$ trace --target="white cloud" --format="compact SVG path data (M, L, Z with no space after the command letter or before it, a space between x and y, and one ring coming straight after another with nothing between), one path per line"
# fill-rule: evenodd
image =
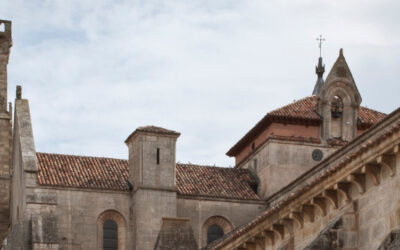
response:
M233 165L233 160L223 154L268 111L310 94L315 81L314 67L318 54L315 38L321 33L327 38L323 52L328 71L338 54L338 49L344 47L346 56L363 98L363 104L388 113L398 106L397 95L399 88L400 43L398 10L400 5L394 1L326 1L97 1L41 1L13 0L5 3L5 8L0 9L0 18L12 20L14 41L9 67L10 96L14 96L15 84L23 84L23 96L30 99L35 137L38 151L120 157L127 158L127 151L123 141L138 126L153 124L182 132L178 145L178 161L204 164Z

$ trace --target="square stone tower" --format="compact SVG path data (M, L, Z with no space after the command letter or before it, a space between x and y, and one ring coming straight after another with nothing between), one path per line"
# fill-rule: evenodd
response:
M140 250L153 250L162 222L162 217L177 217L177 211L176 171L176 141L180 134L176 132L162 128L153 126L139 127L129 136L125 142L129 149L129 168L130 182L133 187L131 205L132 226L135 249Z
M10 222L9 216L10 212L9 204L10 196L10 176L11 154L11 104L9 108L7 97L7 67L10 51L12 45L11 26L11 21L0 20L0 243L2 242L8 231L8 227Z

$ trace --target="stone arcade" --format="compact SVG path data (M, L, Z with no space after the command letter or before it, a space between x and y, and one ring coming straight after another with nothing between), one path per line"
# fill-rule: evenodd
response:
M129 151L128 160L97 157L89 157L36 152L28 100L22 98L22 89L18 86L14 107L7 103L7 66L12 45L11 22L0 20L6 29L0 33L0 239L2 249L66 249L70 250L113 249L127 250L178 249L308 249L400 249L400 177L399 173L400 109L388 115L360 106L362 99L341 49L337 60L324 82L323 75L325 69L320 57L316 71L318 78L312 95L268 113L228 151L227 155L236 158L235 168L226 168L176 163L175 155L178 132L154 126L138 127L125 141Z

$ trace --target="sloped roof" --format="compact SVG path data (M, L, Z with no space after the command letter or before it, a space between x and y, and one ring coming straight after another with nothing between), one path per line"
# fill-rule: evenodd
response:
M44 185L93 189L98 189L120 191L125 191L130 190L126 181L129 177L127 160L97 157L77 156L57 154L41 153L37 153L38 165L38 180L39 184Z
M125 141L126 144L136 133L143 132L151 133L176 136L176 137L180 136L180 133L175 131L151 125L147 126L138 127L134 132L131 133Z
M241 169L225 168L183 164L177 164L177 187L181 195L195 195L212 197L249 199L254 200L260 199L252 189L250 185L256 185L256 182L247 169Z
M317 101L317 97L315 96L311 96L299 100L270 112L266 115L281 117L290 118L310 119L314 119L319 120L320 118L318 114L316 112Z
M37 153L38 165L38 181L40 185L78 188L87 189L95 189L115 191L129 191L127 181L129 177L128 160L98 157L79 156L44 153ZM176 164L177 169L176 173L178 194L182 195L237 199L252 200L259 200L259 198L250 186L256 183L248 170L205 166L189 164Z
M244 136L227 152L227 156L234 156L244 147L261 133L273 122L283 122L304 124L302 123L311 124L320 124L321 120L320 116L316 112L318 97L314 95L312 96L306 97L297 101L272 111L268 113ZM386 116L386 114L364 107L360 107L358 111L358 126L360 127L367 128L378 122Z

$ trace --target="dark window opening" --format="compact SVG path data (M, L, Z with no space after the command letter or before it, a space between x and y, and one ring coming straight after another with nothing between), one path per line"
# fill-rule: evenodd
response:
M118 250L118 228L117 224L114 220L108 219L110 220L106 220L103 225L103 250Z
M255 143L253 142L251 146L252 150L256 149L255 148Z
M209 244L214 241L220 238L224 235L224 233L221 227L215 224L213 224L208 228L207 235L207 244Z
M157 148L157 152L156 156L157 164L160 164L160 148Z
M256 183L251 183L249 184L251 189L252 189L255 194L257 194L258 188L258 184Z
M333 118L337 118L341 117L342 111L343 113L344 105L342 99L341 100L340 96L334 96L332 101L331 104L331 108L332 116Z

